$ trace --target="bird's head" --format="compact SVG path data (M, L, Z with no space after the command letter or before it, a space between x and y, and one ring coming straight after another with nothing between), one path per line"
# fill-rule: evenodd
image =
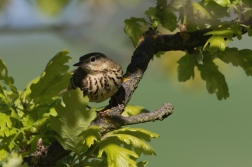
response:
M95 52L94 53L90 53L85 55L81 57L80 56L79 62L73 65L73 66L77 66L82 68L83 69L88 73L92 73L98 71L103 71L108 69L108 65L106 60L108 59L104 54Z

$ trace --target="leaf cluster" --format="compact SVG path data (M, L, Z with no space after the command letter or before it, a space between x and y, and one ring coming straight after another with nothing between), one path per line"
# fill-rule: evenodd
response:
M0 147L0 153L1 151L0 162L6 159L9 153L14 151L20 153L23 157L36 150L36 144L39 138L43 138L45 144L47 144L54 140L55 132L48 126L50 122L49 117L57 114L54 107L61 101L57 96L57 93L65 87L69 81L70 74L67 72L69 68L65 63L69 62L71 58L67 55L69 51L65 50L60 52L51 59L46 66L45 70L42 72L41 76L31 81L23 91L18 91L14 84L14 80L8 73L8 69L0 58ZM61 83L58 83L60 79Z
M139 167L147 165L147 161L141 161L137 162L137 160L141 154L150 155L156 155L153 149L146 143L142 140L149 141L153 138L157 138L159 136L156 134L140 128L122 128L118 130L112 131L108 133L101 137L100 132L100 128L95 126L90 126L80 133L72 133L71 141L66 139L66 143L61 143L63 147L74 152L76 154L71 154L65 157L62 161L58 162L58 166L62 166L65 165L70 166L75 163L75 164L89 166L112 166L110 167L125 166ZM72 132L64 130L66 131L60 134L62 138Z
M45 69L39 77L31 81L23 91L18 91L14 84L14 79L8 73L8 69L0 58L0 156L0 161L3 162L0 166L8 166L15 161L15 166L22 166L23 158L33 153L34 155L41 155L38 150L39 146L47 145L56 140L60 143L65 150L72 152L57 163L57 166L73 166L71 165L99 166L103 165L108 166L145 166L148 161L143 161L137 162L137 160L142 153L148 155L155 155L154 151L144 140L149 142L151 138L157 138L158 135L143 129L133 128L124 128L110 132L101 137L100 127L90 126L91 121L97 116L95 107L87 111L86 107L89 100L87 96L83 97L83 93L78 89L66 92L61 97L57 94L67 87L71 74L68 72L69 66L65 64L72 59L67 55L69 51L63 50L54 56L48 63ZM124 116L134 115L148 111L139 106L126 106ZM35 164L39 161L39 156L35 157L33 160Z
M233 48L228 48L227 43L232 41L234 37L241 41L243 32L247 32L249 36L252 36L252 30L250 26L242 24L252 17L252 2L248 0L201 0L200 2L196 2L184 0L173 0L168 3L166 0L157 0L156 7L151 7L145 11L146 18L138 18L132 17L129 19L125 20L125 26L124 31L130 38L135 48L140 40L141 42L141 34L147 30L148 26L150 26L157 31L161 32L165 32L165 30L172 32L176 30L180 30L180 34L186 43L188 37L187 32L194 32L198 30L209 29L204 35L209 37L204 45L193 48L186 48L185 56L178 61L179 65L177 70L178 72L178 79L180 82L184 82L194 77L194 67L197 66L197 69L200 71L202 80L206 81L206 87L209 93L216 93L218 100L229 98L229 90L224 75L218 70L218 66L214 63L213 59L218 59L226 63L230 63L235 66L239 66L244 69L245 72L249 77L252 66L252 51L248 49L240 50ZM159 57L165 53L162 50L155 55ZM176 41L174 41L175 45L174 46L176 49ZM234 19L231 20L231 14ZM173 50L172 48L168 50Z

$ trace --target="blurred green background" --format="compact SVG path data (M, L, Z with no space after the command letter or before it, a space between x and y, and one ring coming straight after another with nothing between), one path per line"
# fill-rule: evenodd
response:
M251 78L247 77L242 69L216 61L221 72L225 75L229 88L230 98L218 102L216 95L209 95L205 87L205 82L201 80L197 72L194 80L184 83L178 83L176 74L177 60L184 54L180 52L169 52L160 58L153 58L144 76L130 102L131 105L140 105L152 111L160 107L165 101L174 104L174 113L162 122L159 121L135 125L133 127L140 127L158 133L161 137L150 142L158 156L142 156L140 160L149 160L148 167L182 167L225 167L252 166L252 135L251 131L252 123ZM133 17L144 17L144 11L156 4L155 0L122 0L118 1L108 0L100 1L76 0L67 5L69 1L65 0L60 3L56 1L42 0L33 1L25 0L2 0L1 5L0 32L0 57L6 64L10 74L15 80L15 85L21 90L34 78L40 75L50 58L63 49L68 49L73 60L69 63L70 67L84 54L96 51L104 53L119 62L125 70L130 61L134 49L129 38L123 33L124 20ZM251 49L251 40L245 34L240 42L235 39L228 46L241 49ZM100 104L89 104L93 106L101 106L107 102Z

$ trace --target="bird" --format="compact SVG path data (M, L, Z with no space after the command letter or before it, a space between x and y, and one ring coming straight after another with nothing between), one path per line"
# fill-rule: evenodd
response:
M79 62L72 65L78 67L74 72L70 80L68 85L67 90L74 90L78 87L83 92L83 96L88 96L90 102L94 102L98 103L102 102L111 97L119 90L123 81L123 71L121 65L116 62L105 55L101 53L97 52L92 52L94 53L89 53L80 57Z

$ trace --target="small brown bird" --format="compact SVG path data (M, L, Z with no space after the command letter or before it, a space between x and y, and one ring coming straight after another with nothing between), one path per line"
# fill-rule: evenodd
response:
M117 92L120 87L122 83L123 77L123 72L121 67L118 63L107 57L101 53L93 52L95 53L90 53L85 55L80 58L78 63L74 64L74 66L78 66L77 70L74 73L70 80L69 86L68 86L67 90L76 89L78 86L83 92L83 96L87 95L90 102L96 102L98 103L104 101L112 96Z

